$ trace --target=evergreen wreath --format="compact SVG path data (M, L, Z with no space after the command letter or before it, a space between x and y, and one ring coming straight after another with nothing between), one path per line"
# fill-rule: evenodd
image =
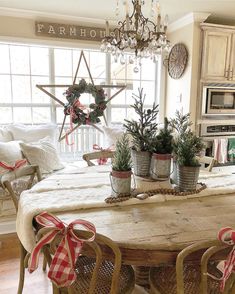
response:
M104 112L106 108L105 94L103 88L100 86L96 86L90 83L86 83L85 79L81 79L79 84L75 84L70 86L64 94L68 102L64 107L64 115L70 115L72 123L80 125L93 124L99 123L100 119L99 117L103 116ZM84 93L90 93L95 100L95 103L91 103L88 110L80 103L79 97Z

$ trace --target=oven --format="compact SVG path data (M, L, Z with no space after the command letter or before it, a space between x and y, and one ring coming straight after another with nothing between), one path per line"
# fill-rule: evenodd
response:
M206 122L208 123L202 123L200 127L200 136L204 137L208 137L227 136L235 136L235 119L233 122L229 121L225 122L225 121L218 122L216 123L211 122L213 123Z
M205 86L203 89L203 97L202 112L202 116L229 115L235 115L235 87L217 87Z

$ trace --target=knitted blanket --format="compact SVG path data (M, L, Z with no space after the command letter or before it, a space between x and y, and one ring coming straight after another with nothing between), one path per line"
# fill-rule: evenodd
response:
M205 182L208 188L197 194L185 196L178 196L158 194L141 201L135 197L123 202L108 204L104 201L111 193L109 174L110 170L110 166L101 166L82 168L74 166L69 166L68 168L53 175L36 184L31 190L24 191L20 196L19 206L16 223L16 228L19 239L27 251L31 252L35 244L35 237L32 225L33 218L42 211L55 212L68 211L93 208L108 209L113 206L124 206L136 204L162 202L172 200L177 201L189 198L226 194L235 192L235 175L227 174L202 173L200 181ZM158 182L158 188L169 188L169 182ZM150 190L154 188L150 184ZM155 190L157 184L155 182ZM144 189L147 190L145 185Z

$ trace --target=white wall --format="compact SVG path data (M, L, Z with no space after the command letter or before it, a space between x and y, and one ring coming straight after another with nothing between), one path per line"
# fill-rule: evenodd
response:
M191 23L170 33L168 37L172 44L183 43L187 47L188 53L188 63L184 73L181 78L177 79L172 79L168 74L166 80L166 117L173 117L175 113L176 109L181 110L182 108L184 113L191 112L191 119L195 124L196 118L196 114L197 92L198 83L200 66L200 28L199 23Z

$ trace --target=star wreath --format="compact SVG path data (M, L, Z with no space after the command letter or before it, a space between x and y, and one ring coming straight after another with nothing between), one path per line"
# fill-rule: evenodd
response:
M86 59L83 51L81 51L80 57L78 63L77 69L74 77L72 85L36 85L37 89L38 88L58 103L64 108L64 117L58 141L60 141L64 139L68 140L68 135L70 134L80 126L88 124L92 126L101 132L103 131L96 125L100 121L100 117L103 117L107 126L107 123L104 112L109 102L126 88L126 85L95 85L92 76ZM84 59L85 65L87 69L91 83L87 83L84 79L81 79L77 85L76 82L77 77L82 58ZM54 94L47 90L47 88L67 88L65 95L67 102L65 103L56 97ZM96 103L91 103L88 108L82 105L79 98L84 93L90 93L93 97ZM104 92L104 88L110 89L113 88L117 88L118 90L106 99L106 95ZM67 116L70 116L70 129L63 134L64 129Z

